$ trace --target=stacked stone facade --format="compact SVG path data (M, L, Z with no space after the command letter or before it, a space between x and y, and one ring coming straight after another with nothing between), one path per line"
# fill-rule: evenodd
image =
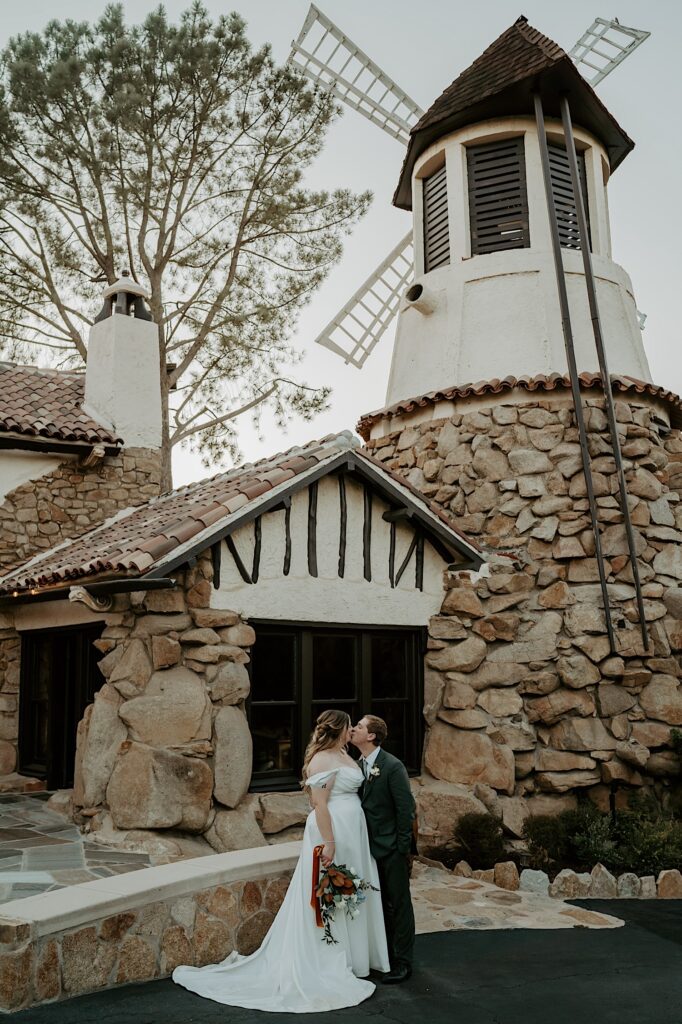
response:
M490 558L487 572L471 579L469 574L451 574L440 615L431 620L426 669L425 774L443 783L422 792L424 827L437 846L439 814L446 821L481 801L500 811L510 832L520 836L525 814L571 806L580 791L607 808L612 787L621 805L632 788L646 786L665 804L677 782L681 764L671 745L671 728L682 725L682 544L682 435L668 427L664 413L644 400L619 400L616 405L651 646L645 651L640 633L622 516L617 503L617 481L602 400L587 397L585 409L617 647L613 655L607 638L574 413L567 401L554 396L515 404L484 405L438 420L405 419L401 429L368 442L369 451L456 517L461 529L480 540ZM447 801L453 802L452 814L444 813Z
M17 487L0 502L0 572L4 572L36 554L98 526L121 509L141 504L158 495L160 490L161 474L160 452L152 449L129 448L116 455L106 456L96 465L86 466L72 458L66 458L53 472Z
M266 845L270 836L279 841L297 837L309 807L301 793L248 795L252 766L252 742L244 707L251 685L246 665L256 633L236 612L209 608L213 571L210 557L202 556L195 567L177 576L177 589L119 595L96 645L105 654L99 665L106 681L79 725L74 796L75 818L110 841L125 841L143 848L148 840L159 850L155 832L164 829L164 850L170 857L184 852L173 838L189 834L205 839L205 852L234 850Z
M0 792L2 788L2 777L7 776L14 772L17 760L18 712L20 681L20 640L13 628L2 629L2 621L0 621Z

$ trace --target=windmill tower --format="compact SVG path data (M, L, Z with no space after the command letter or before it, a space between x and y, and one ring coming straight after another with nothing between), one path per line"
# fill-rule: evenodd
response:
M593 89L649 35L599 18L568 53L520 17L424 112L313 6L291 56L303 71L408 146L393 203L413 214L413 230L316 340L360 368L396 312L398 321L385 408L361 418L359 429L372 449L461 519L462 525L494 547L524 546L531 560L550 560L559 576L598 580L611 652L618 648L607 584L624 579L631 587L644 650L649 644L642 581L653 578L653 568L639 557L647 545L635 527L645 518L640 472L658 474L668 460L661 450L639 467L630 457L635 426L655 435L659 447L679 416L678 400L653 384L642 342L641 323L628 273L612 259L607 195L609 179L634 145ZM543 500L565 516L538 525Z

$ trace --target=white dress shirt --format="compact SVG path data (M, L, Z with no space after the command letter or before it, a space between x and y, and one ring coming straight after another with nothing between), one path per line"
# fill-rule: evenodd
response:
M369 778L370 772L381 749L378 745L369 755L363 756L362 760L363 764L362 767L365 778Z

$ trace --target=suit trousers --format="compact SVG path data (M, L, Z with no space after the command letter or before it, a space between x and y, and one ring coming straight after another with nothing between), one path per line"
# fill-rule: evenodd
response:
M415 926L414 913L410 895L409 870L408 858L394 850L384 857L377 860L390 961L393 968L402 965L411 965L412 961L415 936Z

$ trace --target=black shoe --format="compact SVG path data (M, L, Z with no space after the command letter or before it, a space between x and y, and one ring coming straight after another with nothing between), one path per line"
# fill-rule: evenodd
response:
M387 974L383 977L382 982L384 984L398 984L409 980L412 974L412 967L408 964L400 964L395 967Z

